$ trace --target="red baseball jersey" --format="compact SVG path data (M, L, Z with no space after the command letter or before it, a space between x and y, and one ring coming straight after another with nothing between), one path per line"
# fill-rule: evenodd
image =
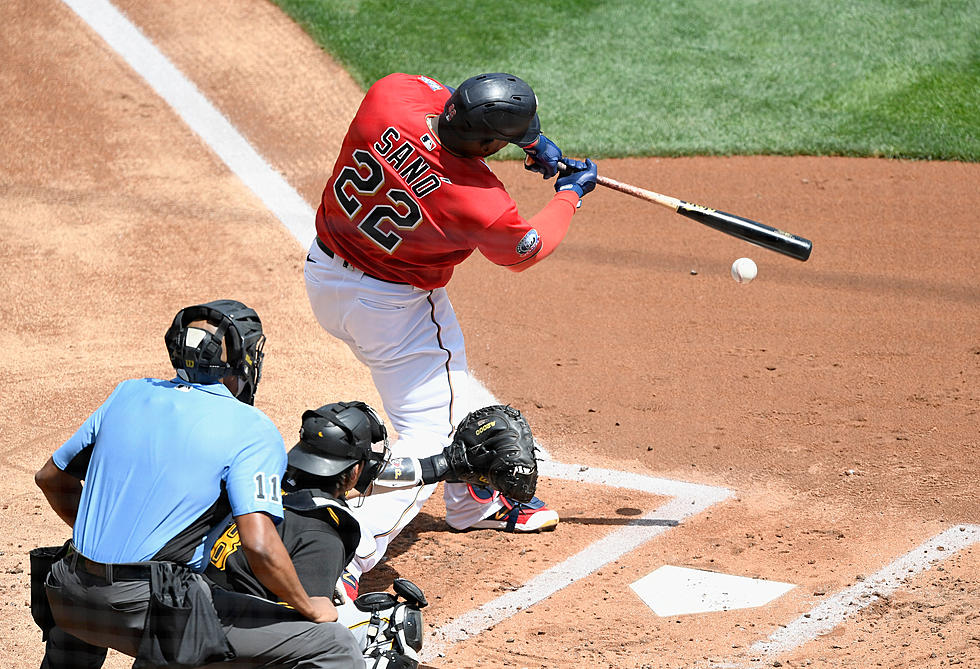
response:
M323 243L340 256L369 275L430 290L448 284L454 268L477 248L492 262L520 270L549 254L563 238L579 199L574 192L562 191L530 222L519 215L516 204L482 158L458 157L442 147L427 125L427 118L438 118L450 93L437 81L421 75L391 74L377 81L366 94L350 126L317 212L316 230Z

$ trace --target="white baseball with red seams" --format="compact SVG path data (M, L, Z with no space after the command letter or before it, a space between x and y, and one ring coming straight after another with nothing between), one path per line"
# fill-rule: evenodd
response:
M758 270L754 261L747 257L743 257L735 260L731 267L731 274L734 280L739 283L747 283L753 280L757 275Z

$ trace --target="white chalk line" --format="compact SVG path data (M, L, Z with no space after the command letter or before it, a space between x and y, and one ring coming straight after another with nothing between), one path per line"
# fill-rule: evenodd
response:
M768 640L756 642L751 649L770 658L794 649L834 629L848 618L885 596L892 594L908 579L947 559L959 551L980 541L980 525L959 525L946 530L892 562L865 580L841 591L771 635Z
M218 156L286 227L306 249L315 235L314 211L282 176L273 169L228 120L211 103L128 18L107 0L62 0L74 11L164 99L178 115Z
M62 0L81 18L152 87L285 226L305 249L315 236L314 211L281 175L271 167L231 123L156 47L141 31L107 0ZM667 503L606 536L574 556L538 575L521 587L468 613L432 632L435 643L427 645L423 659L439 655L447 645L473 636L538 602L622 556L688 518L731 495L726 489L609 470L559 463L546 458L541 467L542 475L646 492L674 498ZM479 381L471 377L475 392L489 403L499 403Z

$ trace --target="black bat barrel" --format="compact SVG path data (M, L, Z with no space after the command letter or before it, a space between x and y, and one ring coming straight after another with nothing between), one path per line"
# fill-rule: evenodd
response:
M812 241L746 218L686 202L681 202L677 209L677 213L722 232L767 249L805 262L809 258L812 248Z

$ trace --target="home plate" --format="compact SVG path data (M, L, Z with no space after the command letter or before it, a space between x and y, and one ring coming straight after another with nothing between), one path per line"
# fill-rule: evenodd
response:
M666 565L630 585L633 590L659 617L729 610L761 606L777 598L793 588L793 584L777 582Z

